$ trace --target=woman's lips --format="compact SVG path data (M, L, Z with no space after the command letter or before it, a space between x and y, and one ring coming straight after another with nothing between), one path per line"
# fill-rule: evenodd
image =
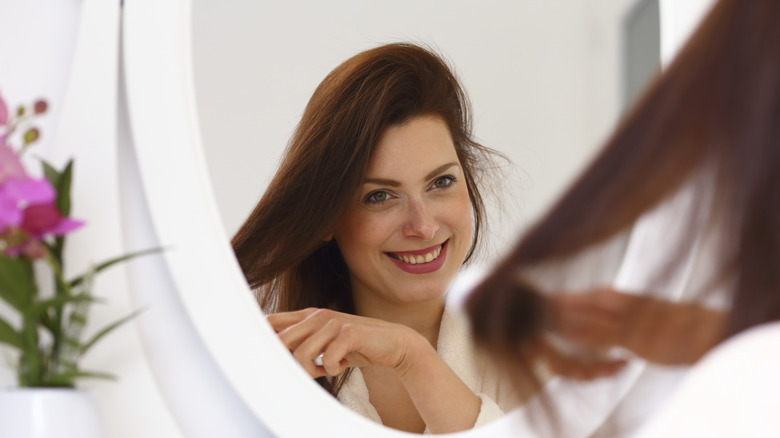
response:
M418 274L423 274L433 272L442 267L446 259L447 248L448 240L441 244L420 250L401 252L385 253L392 262L402 270L409 273Z

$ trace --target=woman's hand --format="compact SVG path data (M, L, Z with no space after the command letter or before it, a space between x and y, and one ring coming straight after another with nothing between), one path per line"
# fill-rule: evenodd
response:
M358 316L325 309L308 308L304 310L267 315L267 319L281 340L307 372L314 378L330 375L334 376L340 374L348 367L361 367L376 365L391 368L402 374L411 363L407 359L410 348L428 340L407 326L387 322L372 318ZM322 366L316 365L314 361L322 353Z
M557 375L577 380L587 381L610 376L620 371L628 362L624 359L614 359L605 357L602 350L594 349L578 348L576 352L572 351L571 345L562 346L560 339L549 337L543 337L524 347L528 357L543 368L539 369L543 376Z
M449 433L470 429L474 424L480 412L481 401L460 379L439 356L435 349L425 337L409 327L372 318L357 316L324 309L311 309L267 315L267 319L283 342L309 374L314 378L342 373L347 367L366 367L374 365L391 368L395 371L421 418L432 433ZM322 353L322 366L317 366L313 361Z
M706 308L694 303L683 303L666 301L646 296L623 293L607 288L602 288L583 293L557 295L549 298L554 316L554 330L564 338L592 351L601 351L618 345L651 362L667 365L692 364L720 341L726 318L726 312Z

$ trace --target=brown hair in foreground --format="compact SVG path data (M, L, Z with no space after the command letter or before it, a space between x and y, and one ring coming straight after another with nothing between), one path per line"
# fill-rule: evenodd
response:
M518 386L539 386L537 381L527 378L531 360L525 348L538 339L546 325L545 301L530 284L517 280L523 268L563 259L602 242L631 226L640 216L682 187L690 177L704 169L715 174L715 213L723 216L724 230L730 234L718 253L719 270L735 279L731 311L725 337L758 324L780 319L780 271L776 268L780 257L780 2L776 0L720 0L664 74L658 78L616 130L599 155L557 203L520 241L506 258L466 301L477 341L505 364L517 379Z
M349 59L332 71L316 89L288 146L278 170L262 198L232 240L233 249L250 287L255 290L258 301L265 312L272 313L315 307L355 313L348 270L334 240L326 241L362 182L367 166L382 132L389 126L401 124L417 116L439 115L448 126L464 173L474 217L474 234L467 260L473 253L485 221L483 200L478 188L484 171L496 153L476 143L472 137L472 121L467 96L447 64L435 52L413 44L397 43L382 46L363 52ZM320 381L335 396L349 373L345 373L333 383Z

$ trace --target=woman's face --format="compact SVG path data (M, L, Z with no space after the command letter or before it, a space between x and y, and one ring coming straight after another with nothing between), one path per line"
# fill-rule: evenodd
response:
M463 262L472 240L472 215L466 182L449 131L444 121L435 115L410 119L405 124L388 127L380 138L358 193L337 225L334 237L349 268L356 305L359 311L362 304L401 305L440 300Z

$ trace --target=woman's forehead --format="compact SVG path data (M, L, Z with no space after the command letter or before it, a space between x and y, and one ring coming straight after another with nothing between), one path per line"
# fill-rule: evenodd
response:
M460 164L449 129L444 121L439 116L420 116L399 125L393 125L385 129L370 160L366 174L366 179L396 179L405 177L419 179L440 167L450 163Z

